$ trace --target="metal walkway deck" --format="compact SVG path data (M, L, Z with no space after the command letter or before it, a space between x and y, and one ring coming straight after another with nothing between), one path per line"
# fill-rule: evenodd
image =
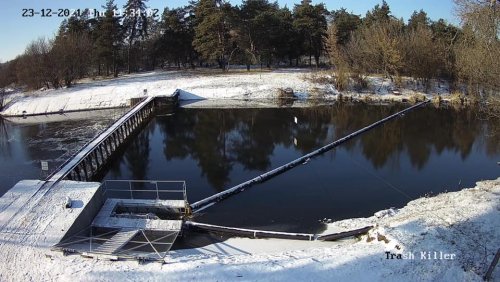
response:
M94 250L93 251L93 252L98 253L113 254L114 253L124 246L131 240L136 236L139 231L138 229L134 230L122 229L107 241Z

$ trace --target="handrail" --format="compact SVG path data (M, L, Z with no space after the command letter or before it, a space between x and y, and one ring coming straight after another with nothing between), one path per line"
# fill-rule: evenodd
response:
M63 172L63 168L71 163L80 154L85 150L88 149L87 147L98 139L102 139L91 148L95 148L102 144L109 136L115 132L115 130L109 130L113 128L113 127L118 128L126 122L128 121L133 112L137 112L141 110L148 104L147 102L151 101L153 97L146 97L137 105L131 109L125 114L116 122L112 124L95 137L88 142L62 164L52 173L46 178L46 181L51 181L55 182L60 180L64 178L73 168L77 166L90 154L95 150L89 150L81 156L79 161L71 165L72 166L64 171ZM102 134L107 133L104 135Z
M108 191L112 191L131 192L130 198L133 199L133 192L157 192L157 199L159 199L159 194L164 193L183 193L183 199L187 205L187 193L186 182L182 180L105 180L100 186L104 186L103 195ZM153 184L156 189L132 189L132 183L142 183ZM181 184L182 189L167 189L163 190L158 188L160 187L157 185L162 183L177 184ZM118 189L108 188L109 183L128 183L124 189Z

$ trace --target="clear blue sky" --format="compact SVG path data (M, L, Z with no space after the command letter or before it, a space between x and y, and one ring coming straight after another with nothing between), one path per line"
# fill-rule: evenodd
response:
M22 8L29 8L39 11L44 8L49 8L56 12L59 9L101 9L106 0L2 0L2 9L0 9L0 62L4 62L12 59L23 52L27 44L32 40L42 36L49 37L53 37L59 25L63 18L58 17L54 15L50 18L44 18L39 15L32 17L22 17ZM418 10L422 9L427 12L430 18L434 20L442 18L451 23L458 24L454 11L453 0L387 0L393 15L406 21L414 10ZM314 4L324 2L329 10L334 10L343 7L356 14L363 15L377 4L381 4L382 0L313 0ZM186 5L189 0L149 0L147 3L150 8L156 8L163 12L165 5L172 8ZM287 5L290 9L295 4L300 2L300 0L277 0L280 6ZM114 0L118 8L122 8L126 0ZM233 5L237 5L241 4L241 0L229 0Z

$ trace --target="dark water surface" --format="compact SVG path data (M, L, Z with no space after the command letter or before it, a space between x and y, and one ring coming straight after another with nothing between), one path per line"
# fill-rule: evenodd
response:
M207 209L195 217L195 221L232 226L296 232L317 232L324 226L319 221L325 218L335 220L372 215L376 211L392 207L403 207L408 201L426 195L472 187L476 181L500 177L500 146L498 137L490 133L500 131L500 124L481 120L470 110L442 109L428 107L419 109L369 132L264 183L255 186ZM401 105L386 106L348 105L337 104L307 108L244 109L178 109L174 116L155 117L114 162L104 179L187 180L188 198L191 203L238 184L320 147L403 108Z
M36 117L0 119L0 196L2 195L22 179L37 179L44 178L49 173L41 171L41 161L48 161L49 171L55 169L90 140L123 114L126 109L118 109L114 110L105 110L89 112L73 113L61 115L37 116Z

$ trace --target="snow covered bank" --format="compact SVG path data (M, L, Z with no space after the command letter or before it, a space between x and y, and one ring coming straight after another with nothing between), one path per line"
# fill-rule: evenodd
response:
M325 87L303 79L304 71L300 70L277 70L272 72L254 73L209 74L202 72L183 72L179 71L161 72L154 72L124 76L119 78L78 84L69 89L28 92L24 97L16 97L1 114L7 116L29 114L40 114L103 108L121 107L128 106L129 99L145 96L144 89L147 89L147 96L172 95L176 89L182 89L181 100L206 99L225 99L229 98L250 99L275 97L278 88L291 88L300 96L306 96L309 91L316 87Z
M24 230L18 228L17 233L26 235L19 236L3 231L1 235L0 252L4 261L0 266L0 280L35 280L86 281L101 280L110 281L135 280L179 281L184 280L207 281L259 280L274 281L333 281L338 280L361 281L376 281L389 279L389 281L480 281L499 246L500 238L500 178L496 180L479 182L475 188L414 200L402 209L381 212L371 218L351 219L329 224L325 233L343 231L371 224L376 226L369 234L358 239L339 242L314 242L233 238L226 241L200 248L173 251L164 264L152 263L143 265L130 261L114 262L84 258L76 255L66 256L49 250L50 244L57 241L64 233L63 228L72 220L58 204L58 193L49 193L46 199L33 208L40 216L25 218ZM493 280L500 279L500 271L497 266Z
M212 105L224 104L228 100L240 101L244 102L278 98L279 89L292 88L295 96L301 100L312 98L320 98L326 100L337 100L340 93L331 85L316 78L323 73L301 69L280 69L269 72L244 72L216 73L208 70L192 71L162 71L128 75L118 78L99 81L92 81L82 82L69 89L64 89L28 92L23 95L17 93L8 98L10 104L0 113L5 116L42 114L95 109L122 107L128 106L131 98L162 95L172 95L177 88L181 90L180 100L205 100L214 101ZM399 91L389 79L374 76L367 78L369 87L361 92L347 91L341 93L343 97L352 97L357 100L378 101L402 101L409 100L416 95L424 95L422 86L414 84L411 80L404 80L405 86ZM437 95L442 95L443 100L451 99L448 85L444 82L436 82L430 91L425 96L430 99ZM189 106L197 106L193 103Z

